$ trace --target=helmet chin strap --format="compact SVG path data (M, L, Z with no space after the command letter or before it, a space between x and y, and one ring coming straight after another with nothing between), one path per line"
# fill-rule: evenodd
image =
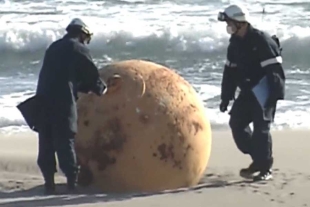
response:
M241 28L240 24L237 23L239 22L234 21L233 23L236 29L235 33L237 33Z

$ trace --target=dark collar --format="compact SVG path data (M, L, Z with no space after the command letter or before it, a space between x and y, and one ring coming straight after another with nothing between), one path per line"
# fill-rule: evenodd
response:
M242 39L244 39L244 40L248 38L250 36L254 29L252 25L250 24L248 24L248 26L247 31L245 35Z
M64 35L63 38L64 39L68 39L72 38L68 33Z

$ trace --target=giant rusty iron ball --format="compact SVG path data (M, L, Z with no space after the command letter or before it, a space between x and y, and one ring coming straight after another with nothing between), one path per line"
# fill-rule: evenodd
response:
M108 85L108 90L106 94L100 97L93 94L82 95L78 101L78 132L76 138L76 145L77 154L81 167L79 178L79 183L84 186L91 185L96 185L104 192L150 192L194 186L198 183L205 171L209 160L211 149L211 128L210 123L206 116L205 109L202 102L191 85L173 70L158 64L147 61L137 60L127 60L108 65L99 71L101 77Z

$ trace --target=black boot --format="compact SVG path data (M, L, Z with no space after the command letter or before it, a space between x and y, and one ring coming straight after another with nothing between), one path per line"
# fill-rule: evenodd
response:
M253 180L254 182L259 181L267 181L272 179L273 178L272 174L272 170L267 170L265 171L261 171L259 174L259 175L253 177Z
M254 162L252 162L248 168L244 168L240 170L239 175L244 178L249 179L253 179L255 173L259 172L260 170L259 166L256 166L258 165Z
M44 194L47 195L51 195L56 193L54 178L54 176L50 176L45 178L44 190Z
M271 158L266 160L265 160L261 162L261 166L259 175L253 177L253 181L265 181L270 180L274 177L272 176L272 172L273 160L274 162L273 158Z
M77 183L77 175L71 175L73 176L68 176L67 179L67 188L69 193L72 193L76 191Z

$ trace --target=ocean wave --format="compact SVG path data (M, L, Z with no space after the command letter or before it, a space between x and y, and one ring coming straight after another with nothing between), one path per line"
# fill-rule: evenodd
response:
M230 2L226 0L219 1L187 0L165 0L161 1L151 0L107 0L103 1L93 0L35 0L29 1L11 0L0 1L0 88L0 127L17 127L25 126L25 122L16 108L16 104L30 96L35 88L38 71L42 63L44 52L51 43L64 35L65 28L72 18L80 17L88 24L94 35L89 47L96 63L100 66L108 62L134 58L146 59L175 68L184 77L191 82L199 94L207 109L208 116L213 126L226 126L229 116L225 113L220 113L218 107L220 88L220 83L229 37L225 29L225 23L221 23L216 20L217 12ZM242 2L248 4L251 14L251 21L254 26L271 34L276 34L280 39L283 49L283 57L287 78L287 99L280 103L274 127L305 127L310 114L309 101L310 49L309 7L304 1L250 0L246 1L236 0L233 2Z
M279 102L278 110L275 118L275 122L272 127L275 129L291 128L292 129L305 128L309 128L308 122L310 111L309 104L309 100L298 97L302 100L298 102L284 100ZM13 93L4 96L0 96L0 128L8 128L12 127L24 129L25 127L27 128L25 121L21 114L16 107L17 104L25 100L34 94L34 91L28 90L23 92ZM217 86L205 84L195 85L194 83L193 86L196 90L199 95L200 99L203 101L206 108L206 115L210 121L212 125L218 128L226 128L230 116L226 113L221 113L218 108L220 88Z
M136 25L124 23L109 25L91 26L94 32L94 36L89 46L92 51L99 53L122 53L152 54L157 55L164 54L187 54L189 53L197 55L198 53L207 54L215 54L225 52L228 42L229 37L225 31L225 25L215 23L208 25L170 25L166 26L162 25L144 25L145 23L138 22L134 24ZM54 41L64 35L64 26L54 22L50 22L46 24L42 22L31 25L28 23L17 23L5 25L5 23L0 21L0 52L3 54L27 53L32 52L43 51ZM296 27L278 29L274 31L269 27L264 29L271 34L277 34L284 48L283 54L288 61L307 61L310 54L310 37L309 28L294 26Z

